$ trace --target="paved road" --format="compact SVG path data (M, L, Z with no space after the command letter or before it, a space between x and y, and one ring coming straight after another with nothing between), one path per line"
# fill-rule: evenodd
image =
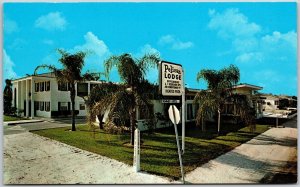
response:
M38 130L54 128L67 127L71 127L71 119L43 119L43 121L39 122L27 123L11 125L7 125L4 121L3 131L4 129L4 135L22 133L27 131ZM76 124L82 124L86 123L86 119L82 118L78 119L76 119Z

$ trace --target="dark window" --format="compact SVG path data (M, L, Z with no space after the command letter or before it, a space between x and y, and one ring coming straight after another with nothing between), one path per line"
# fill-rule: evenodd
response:
M194 119L193 112L193 108L192 104L187 104L187 120L189 120Z
M45 111L50 111L50 102L45 102Z
M39 92L39 83L35 83L35 92Z
M58 90L63 91L68 91L68 83L58 83Z
M40 82L40 91L44 91L44 82Z
M46 91L50 91L50 81L45 82L46 84L46 88L45 89Z
M62 111L67 111L68 109L68 103L66 102L59 102L59 110Z
M40 109L39 105L40 107L39 101L35 101L34 104L35 106L35 110L39 110Z
M80 104L79 106L80 110L85 110L85 104L81 103Z
M40 103L40 111L44 111L44 102L42 100Z
M87 96L88 94L88 83L77 83L77 96Z

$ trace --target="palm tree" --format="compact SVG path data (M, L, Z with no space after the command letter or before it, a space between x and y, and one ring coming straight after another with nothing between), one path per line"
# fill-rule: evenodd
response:
M39 69L47 69L54 73L57 80L58 84L64 83L68 83L69 85L70 97L72 109L72 131L76 131L75 122L75 103L76 89L75 87L77 83L82 81L89 80L95 80L99 77L97 73L93 73L87 72L84 74L82 74L82 69L84 65L84 59L88 53L80 51L74 54L71 54L63 50L59 49L58 48L58 52L61 56L59 60L59 61L63 67L62 69L56 68L55 66L46 64L37 66L34 72L35 75Z
M120 87L119 85L110 82L106 83L104 82L101 84L99 84L92 88L85 102L88 108L89 112L88 120L90 125L92 125L96 117L99 119L99 128L102 129L104 128L103 125L102 121L104 117L105 110L101 111L100 111L95 108L94 110L95 105L99 102L106 96L117 91Z
M10 79L6 79L5 81L6 85L3 92L4 113L5 114L11 114L12 110L12 84Z
M203 90L197 93L194 100L194 103L200 103L199 108L197 112L196 122L199 126L200 122L202 125L202 129L205 130L204 125L204 120L210 116L212 111L217 111L218 115L218 133L220 132L221 114L226 101L227 97L231 95L232 88L239 80L240 75L239 70L236 66L230 65L229 67L218 70L220 71L205 69L199 71L196 78L198 82L203 79L207 82L208 86L208 90Z
M130 142L133 146L134 138L134 131L136 127L136 117L137 107L146 107L146 116L153 117L153 114L149 113L151 105L149 100L149 96L153 93L153 86L145 79L145 75L149 67L157 67L160 60L158 54L147 54L140 58L134 58L129 54L123 54L118 56L112 56L105 61L104 64L107 76L107 78L113 67L117 68L122 83L118 85L117 90L111 89L107 94L103 94L103 98L98 102L97 102L93 108L93 111L98 113L96 115L102 114L101 113L106 110L109 110L108 121L113 122L116 117L120 124L126 124L126 120L130 120L131 140Z

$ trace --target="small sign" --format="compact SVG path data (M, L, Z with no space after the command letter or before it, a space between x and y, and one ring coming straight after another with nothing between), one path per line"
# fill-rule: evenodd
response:
M180 64L176 64L168 62L162 61L160 64L160 90L162 95L165 96L181 96L182 94L183 76L183 72L182 67Z
M176 125L179 123L180 119L180 113L176 106L174 105L170 105L169 109L168 110L169 117L173 124Z
M164 99L163 98L162 103L180 103L180 100L172 100L168 99Z

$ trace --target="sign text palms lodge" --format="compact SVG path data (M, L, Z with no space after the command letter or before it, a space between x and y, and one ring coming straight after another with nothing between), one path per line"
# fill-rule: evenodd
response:
M160 79L161 83L160 85L161 87L161 92L163 96L181 96L182 94L182 87L183 81L182 79L183 75L182 66L178 64L169 63L169 62L162 61L160 66L161 80Z

